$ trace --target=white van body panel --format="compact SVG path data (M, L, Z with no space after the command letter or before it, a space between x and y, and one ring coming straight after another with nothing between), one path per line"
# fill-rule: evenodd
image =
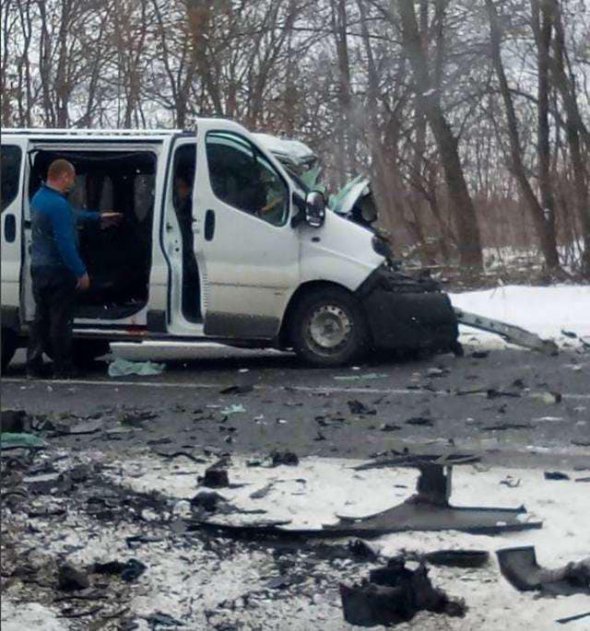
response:
M372 243L373 234L368 230L328 210L324 225L318 229L300 225L301 237L301 283L322 280L336 283L355 292L371 273L384 262L384 258L373 250Z
M197 172L193 198L193 227L195 252L202 279L204 329L207 335L229 337L271 338L278 334L288 299L300 283L300 233L290 225L290 215L283 225L274 225L225 203L215 195L211 183L206 138L210 132L230 133L248 141L264 155L283 179L288 189L289 204L292 196L292 183L277 160L257 144L254 137L241 125L215 119L205 119L198 122L197 137ZM212 239L207 239L205 232L207 213L214 213L216 228Z
M175 130L133 131L83 130L10 130L3 138L3 143L23 146L21 193L7 210L18 207L18 253L3 243L2 260L2 302L4 306L20 307L23 322L30 321L33 315L28 248L21 249L20 238L30 242L30 230L21 227L21 213L25 223L30 219L27 151L38 149L53 151L151 151L157 155L152 234L152 253L147 304L130 317L107 320L75 319L75 331L113 338L139 334L144 340L154 337L146 328L148 312L167 313L167 327L163 335L187 338L244 339L273 340L278 334L290 300L301 285L314 281L333 282L353 292L385 260L372 249L371 232L329 211L321 229L311 228L304 221L293 227L291 220L299 211L292 204L293 192L299 190L279 160L269 149L269 145L237 123L221 119L198 119L196 136L197 157L193 203L193 224L194 246L201 279L201 304L203 321L195 323L183 319L178 288L182 262L177 250L180 237L175 219L173 230L166 235L169 216L171 155L176 143L190 140L191 136ZM206 138L209 130L236 134L252 143L282 177L289 191L290 209L285 225L274 225L225 203L216 197L211 185L207 155ZM206 212L213 210L216 218L214 239L207 241L204 234ZM21 275L21 263L27 271Z

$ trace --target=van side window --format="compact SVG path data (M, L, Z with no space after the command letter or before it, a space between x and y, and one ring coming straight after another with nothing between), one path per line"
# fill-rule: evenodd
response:
M275 226L281 226L286 223L289 213L289 196L287 184L269 161L247 140L237 135L226 132L208 132L206 139L206 146L210 180L214 194L222 201L240 210L253 215Z
M13 200L17 197L18 193L20 177L20 169L22 154L20 147L13 145L2 145L1 150L1 209L3 212Z

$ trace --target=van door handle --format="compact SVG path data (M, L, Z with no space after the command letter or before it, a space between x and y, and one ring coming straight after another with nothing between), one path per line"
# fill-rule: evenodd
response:
M213 210L210 209L206 211L205 219L204 236L206 241L210 241L213 239L215 230L215 214Z

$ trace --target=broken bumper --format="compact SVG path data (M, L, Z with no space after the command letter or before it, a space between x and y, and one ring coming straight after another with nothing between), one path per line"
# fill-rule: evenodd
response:
M458 337L458 324L456 316L448 296L440 290L437 283L430 279L416 279L385 268L378 268L363 284L357 292L365 313L375 347L380 349L419 350L447 351L456 349Z

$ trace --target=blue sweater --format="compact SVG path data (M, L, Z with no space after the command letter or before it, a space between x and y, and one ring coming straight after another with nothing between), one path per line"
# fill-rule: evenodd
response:
M86 274L86 267L81 258L78 251L77 223L100 221L100 213L92 211L75 211L65 196L55 189L43 184L33 197L31 203L32 242L31 257L31 267L36 268L43 267L68 269L78 278Z

